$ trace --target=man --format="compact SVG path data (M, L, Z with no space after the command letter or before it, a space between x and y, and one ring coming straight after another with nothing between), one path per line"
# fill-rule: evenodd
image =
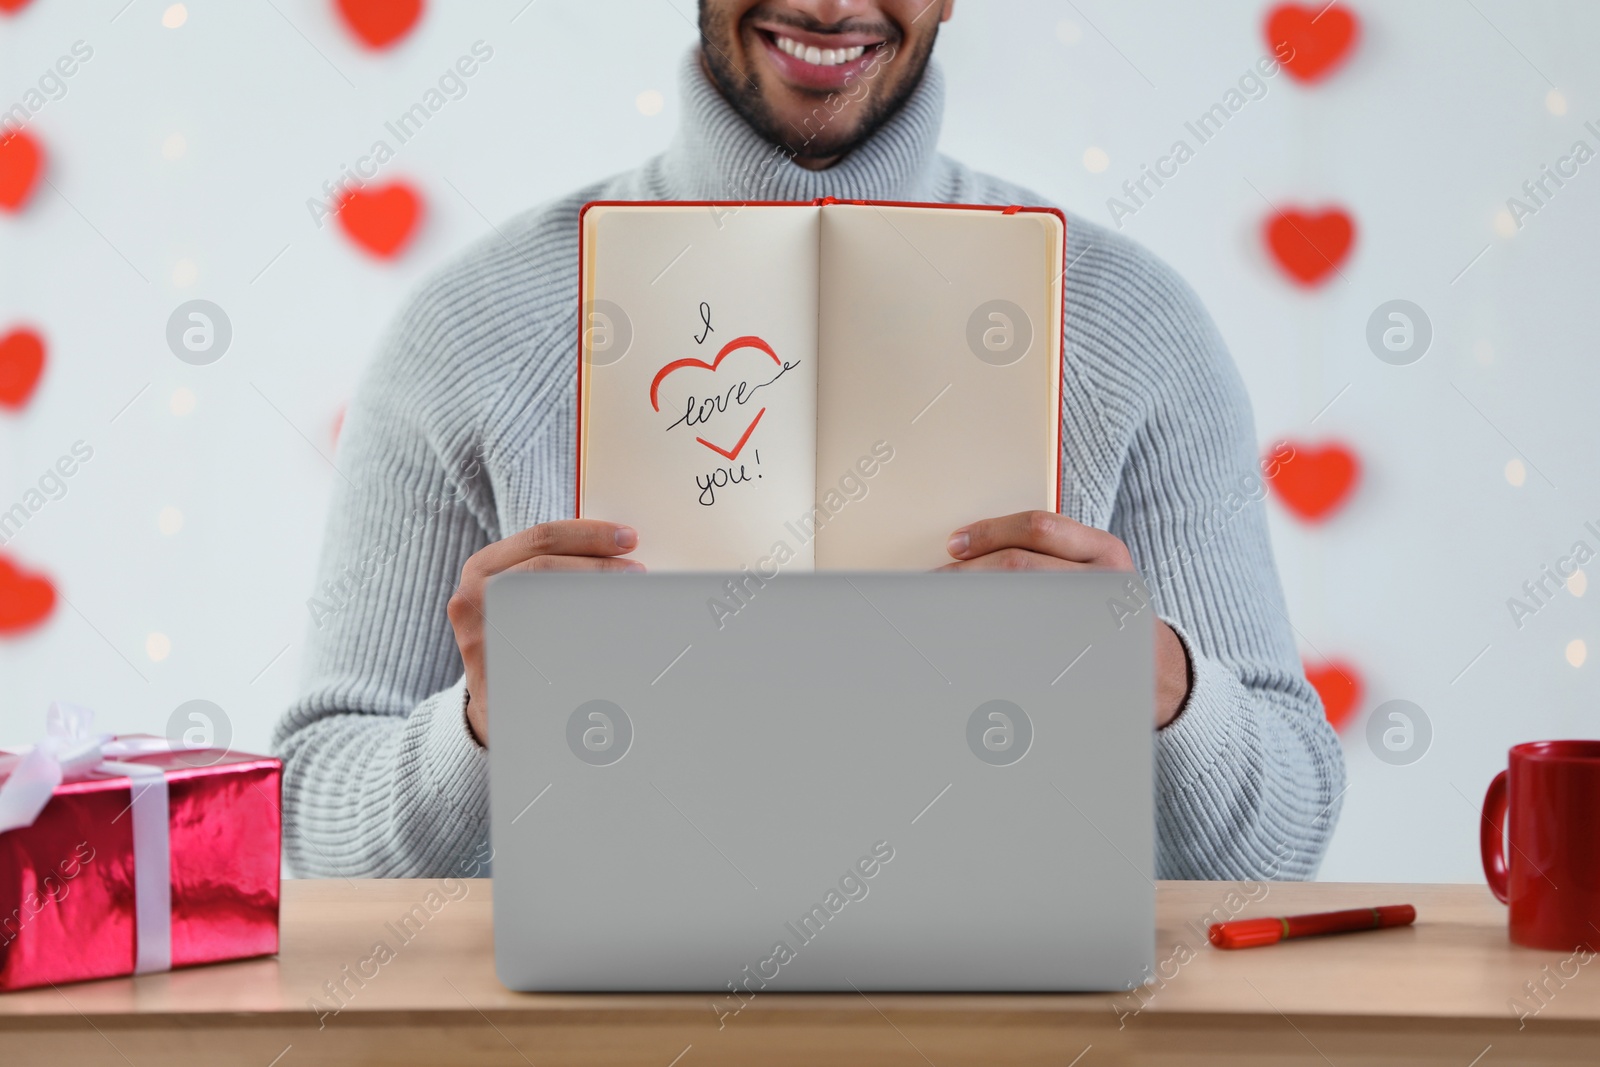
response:
M640 168L524 214L433 279L400 317L350 408L341 444L342 483L332 506L309 658L309 690L279 724L289 858L303 874L423 876L455 872L473 862L488 829L483 593L490 575L525 570L633 571L637 531L596 519L572 520L578 209L589 200L809 200L815 197L1040 205L1041 197L969 169L936 153L945 82L929 54L955 0L701 0L701 42L682 70L683 123L670 150ZM1039 512L983 519L951 534L951 569L1096 567L1143 571L1157 615L1157 873L1176 878L1310 877L1335 823L1344 777L1339 745L1299 667L1268 545L1249 403L1221 340L1191 291L1156 259L1115 234L1069 218L1062 516Z

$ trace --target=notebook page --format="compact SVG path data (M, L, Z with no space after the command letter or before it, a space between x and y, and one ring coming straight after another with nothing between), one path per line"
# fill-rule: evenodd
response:
M582 296L587 310L580 381L580 515L630 524L641 538L633 557L653 569L812 569L814 546L791 533L786 523L809 512L815 481L817 211L811 207L647 205L593 206L584 214Z
M821 208L818 417L818 508L817 564L820 569L863 568L922 569L952 562L944 548L950 532L971 521L1031 509L1054 510L1059 476L1061 221L1052 213L831 204Z

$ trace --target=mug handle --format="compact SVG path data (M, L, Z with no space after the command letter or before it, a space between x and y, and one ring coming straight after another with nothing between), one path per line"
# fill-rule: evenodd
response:
M1504 826L1508 803L1508 772L1502 769L1491 782L1484 801L1480 833L1480 847L1485 875L1490 889L1501 903L1508 903L1508 869L1503 844Z

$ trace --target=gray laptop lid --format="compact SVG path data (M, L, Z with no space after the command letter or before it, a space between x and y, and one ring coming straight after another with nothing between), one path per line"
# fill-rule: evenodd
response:
M1128 597L1128 574L1064 572L1039 574L792 574L768 580L699 574L506 574L489 585L487 650L496 962L503 983L524 990L702 990L729 997L806 990L1108 990L1140 981L1154 954L1151 611Z

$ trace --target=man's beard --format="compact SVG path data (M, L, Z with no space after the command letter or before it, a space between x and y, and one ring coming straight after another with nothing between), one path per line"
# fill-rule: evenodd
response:
M842 129L827 105L834 98L854 91L859 81L843 90L816 94L819 126L814 132L803 127L798 129L775 116L767 105L754 73L747 76L735 67L725 47L735 41L741 29L734 18L710 11L702 2L700 13L702 56L718 88L740 116L767 141L785 146L795 158L826 159L845 155L871 137L906 103L921 81L938 33L930 34L916 54L891 50L893 59L880 63L876 77L886 77L891 63L904 64L899 84L888 94L868 93L858 102L847 102L842 110L858 110L855 127ZM886 48L896 50L902 42L890 36Z

